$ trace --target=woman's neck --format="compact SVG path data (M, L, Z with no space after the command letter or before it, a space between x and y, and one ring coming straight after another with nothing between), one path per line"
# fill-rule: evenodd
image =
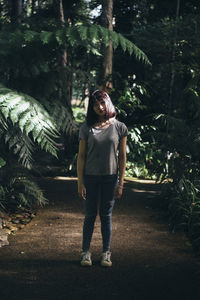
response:
M100 128L105 127L109 127L112 122L113 122L114 118L109 119L107 120L104 118L99 118L97 122L93 125L93 127Z

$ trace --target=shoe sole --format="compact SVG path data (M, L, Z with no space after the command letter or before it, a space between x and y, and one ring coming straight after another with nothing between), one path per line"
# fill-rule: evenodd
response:
M108 263L102 262L101 265L103 267L111 267L112 266L112 262Z
M92 266L92 262L82 262L80 263L82 267L91 267Z

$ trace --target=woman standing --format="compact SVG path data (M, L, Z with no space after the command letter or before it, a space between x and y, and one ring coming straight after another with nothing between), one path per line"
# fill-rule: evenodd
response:
M100 214L103 249L101 257L101 265L109 267L112 265L110 247L112 228L112 211L115 200L120 198L122 194L124 181L124 177L126 165L126 144L128 132L127 128L124 123L120 122L115 119L116 111L114 106L108 94L104 91L96 90L90 97L87 111L86 122L82 124L79 134L79 150L77 163L78 185L78 194L85 202L85 217L83 227L83 236L81 262L81 266L91 266L92 262L91 258L90 245L94 228L94 224L97 215L99 195L100 199L99 214Z

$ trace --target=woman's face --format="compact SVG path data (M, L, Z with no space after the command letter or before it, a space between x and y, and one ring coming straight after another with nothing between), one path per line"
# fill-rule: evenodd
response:
M102 117L106 115L106 108L105 101L103 100L95 100L93 107L95 113L100 117Z

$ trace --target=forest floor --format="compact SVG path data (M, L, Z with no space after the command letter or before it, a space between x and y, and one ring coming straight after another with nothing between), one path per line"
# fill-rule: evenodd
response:
M200 259L195 255L189 242L183 233L179 232L174 233L170 232L166 217L163 212L157 209L156 204L163 199L159 198L160 186L150 181L126 181L122 199L116 202L113 215L112 260L114 265L110 268L102 268L99 263L101 251L101 237L99 216L97 219L91 247L93 262L93 266L89 268L80 267L79 261L80 257L83 215L83 203L77 196L77 183L75 178L47 178L42 180L40 184L49 200L49 205L39 210L36 216L24 229L17 231L15 235L9 235L9 241L10 245L0 248L0 299L38 300L61 299L69 300L88 299L108 300L112 299L137 300L171 300L175 299L188 300L195 300L200 299Z

